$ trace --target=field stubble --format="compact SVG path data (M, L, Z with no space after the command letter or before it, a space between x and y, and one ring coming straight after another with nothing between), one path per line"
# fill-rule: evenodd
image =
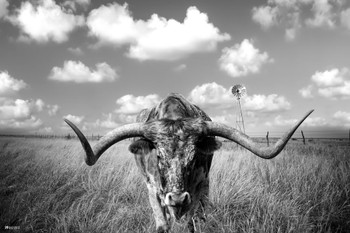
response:
M81 146L78 140L21 138L10 138L2 137L0 141L0 231L10 227L16 227L22 232L154 232L155 226L148 200L147 191L133 159L133 155L127 151L128 142L122 142L109 149L93 168L86 166L81 155ZM211 205L207 210L207 222L197 226L198 232L350 232L350 147L331 143L314 142L304 145L298 142L291 142L279 156L272 160L263 160L231 143L224 143L223 147L215 153L210 176L211 180L210 197ZM185 225L175 224L173 232L185 232Z

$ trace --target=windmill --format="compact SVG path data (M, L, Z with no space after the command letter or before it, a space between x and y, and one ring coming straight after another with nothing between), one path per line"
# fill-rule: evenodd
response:
M236 114L237 118L236 119L236 123L237 129L245 133L245 130L244 121L240 99L246 95L247 91L246 92L246 87L243 85L239 84L234 86L231 88L231 91L234 97L236 97L238 104L239 113Z

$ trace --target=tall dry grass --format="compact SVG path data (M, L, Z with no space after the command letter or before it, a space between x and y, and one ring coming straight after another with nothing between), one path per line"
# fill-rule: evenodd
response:
M132 156L127 150L128 142L120 143L108 150L94 167L87 167L79 154L82 150L77 140L51 139L0 138L0 232L7 226L17 226L21 229L11 231L29 232L154 232L155 226L151 209L148 203L147 191L139 174ZM263 160L244 150L238 149L235 144L227 143L215 155L212 166L210 195L211 205L207 210L207 222L197 226L198 232L350 232L350 147L331 144L313 143L305 146L297 142L291 142L279 156L272 160ZM184 232L186 227L176 223L173 232Z

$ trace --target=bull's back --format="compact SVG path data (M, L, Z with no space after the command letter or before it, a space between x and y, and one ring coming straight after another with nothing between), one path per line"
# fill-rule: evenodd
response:
M173 120L185 118L201 118L206 121L211 121L208 115L198 107L196 105L192 104L181 95L176 93L171 93L163 100L156 106L150 109L143 109L138 115L136 119L137 122L145 122L153 120L165 119L169 119Z

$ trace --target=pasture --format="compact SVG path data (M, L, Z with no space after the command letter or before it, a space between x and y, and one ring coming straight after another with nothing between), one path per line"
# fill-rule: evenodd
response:
M154 232L155 226L148 201L147 190L134 162L133 156L127 149L129 141L122 142L109 149L93 167L88 167L83 160L80 143L76 140L0 137L0 231L11 232L135 232ZM246 150L238 149L235 143L225 142L220 150L215 153L210 176L211 185L210 196L211 205L207 210L207 222L196 225L198 232L350 232L350 147L346 142L330 141L324 142L315 140L303 145L299 140L289 142L281 154L273 160L264 160L256 157ZM173 232L185 232L185 226L175 224Z

